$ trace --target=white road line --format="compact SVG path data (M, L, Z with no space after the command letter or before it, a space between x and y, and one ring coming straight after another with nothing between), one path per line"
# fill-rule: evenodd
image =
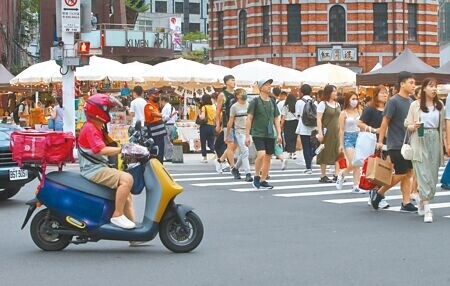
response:
M228 179L229 180L234 180L235 183L236 182L241 182L243 181L238 181L233 179L233 177L231 174L227 176L217 177L211 176L207 177L195 178L176 178L175 180L178 182L200 181L222 180ZM270 174L271 180L272 183L272 178L281 177L289 177L298 176L302 177L311 176L306 174L301 173L301 174ZM241 177L246 177L244 176L246 175L241 173ZM315 174L318 175L319 173Z
M199 173L177 173L171 174L172 177L187 176L196 176L215 175L223 175L216 172L201 172ZM281 170L270 170L269 174L278 173L295 173L299 175L308 175L303 173L303 171L306 169L288 169L283 171ZM320 170L318 169L313 169L313 174L320 174ZM226 174L230 174L230 172L225 172ZM254 171L252 169L252 175Z
M328 184L324 183L316 183L318 184L300 185L276 186L271 190L274 191L280 190L297 189L307 189L316 188L331 187L335 188L335 184L331 183ZM264 190L256 190L253 188L239 188L237 189L229 189L232 191L241 192L262 191ZM345 186L349 186L354 184L352 182L348 182L343 184ZM350 190L345 191L350 193ZM295 193L298 194L302 194L300 193Z
M450 203L436 203L434 204L430 204L430 208L433 209L445 208L450 207ZM395 206L397 207L391 207L387 209L384 209L387 211L400 212L400 206Z
M190 185L201 187L214 186L218 186L239 185L247 185L251 184L249 182L241 181L234 181L232 182L212 183L198 183L192 184ZM304 178L286 179L274 180L270 179L269 181L271 184L274 183L295 182L302 182L313 181L318 182L318 178L314 177L315 178ZM303 185L297 185L294 187L303 187ZM335 185L334 183L330 183L328 184L324 184L327 185ZM279 189L284 186L279 186L281 187L277 187L277 189ZM348 176L347 178L348 180L352 177ZM210 178L210 180L212 179L214 178Z
M351 190L335 190L333 191L325 191L313 192L297 193L279 194L275 194L272 196L289 198L292 197L303 197L316 196L327 195L340 194L344 194L351 193ZM367 202L367 198L365 198L366 200Z
M344 204L362 202L367 202L368 200L367 196L363 198L359 198L343 199L339 199L323 200L323 202L325 202L337 204ZM442 196L448 196L450 195L450 191L444 191L440 192L436 192L435 196L437 197ZM386 196L385 199L388 200L402 199L402 195L394 195L390 196ZM393 189L390 190L394 190L394 187Z

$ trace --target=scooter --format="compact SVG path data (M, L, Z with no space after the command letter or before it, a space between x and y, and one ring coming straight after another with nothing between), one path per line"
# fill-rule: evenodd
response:
M44 180L41 188L37 190L36 198L25 203L29 206L22 228L24 228L35 210L42 206L46 207L35 215L31 222L30 231L32 239L39 248L46 251L59 251L65 249L70 243L79 244L104 240L131 241L149 241L154 239L158 233L162 243L168 249L177 253L183 253L192 251L199 245L203 237L204 230L201 220L193 211L191 207L175 203L173 199L183 191L183 187L176 183L159 161L148 154L121 154L137 160L134 165L132 174L140 176L140 181L146 192L145 210L142 223L138 223L135 229L128 230L117 227L109 223L114 209L115 192L111 189L93 183L84 178L78 173L67 171L55 171L45 174L39 166L26 166L27 170L37 173L39 180ZM136 127L133 137L140 137L137 141L144 141L140 128ZM152 140L148 139L144 145L152 145ZM151 150L155 149L147 146Z

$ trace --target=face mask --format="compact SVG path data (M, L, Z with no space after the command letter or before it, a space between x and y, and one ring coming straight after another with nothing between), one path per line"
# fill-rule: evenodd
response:
M358 105L358 101L356 100L351 100L350 102L350 106L354 108Z
M247 94L242 94L241 97L241 99L245 101L246 99L247 101Z
M160 98L158 97L154 97L152 100L153 102L158 103L160 100Z

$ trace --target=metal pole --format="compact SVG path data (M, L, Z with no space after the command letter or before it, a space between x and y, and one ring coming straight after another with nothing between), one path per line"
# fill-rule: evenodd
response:
M64 64L62 68L64 73L62 81L63 101L64 108L63 129L66 132L72 132L75 136L75 81L74 70L70 67ZM70 57L75 57L74 42L74 33L70 32L66 32L62 31L62 40L64 43L64 48L65 56Z

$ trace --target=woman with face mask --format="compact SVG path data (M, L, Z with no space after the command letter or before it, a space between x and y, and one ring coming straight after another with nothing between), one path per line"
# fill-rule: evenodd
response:
M347 159L347 168L340 171L340 172L336 181L336 187L338 190L342 189L345 176L351 172L353 173L353 184L352 193L366 193L358 188L360 177L360 168L352 165L352 163L355 152L356 143L359 131L358 123L360 116L360 112L358 96L355 92L351 92L346 94L344 100L344 110L340 113L339 120L339 140L340 144L339 151L340 154L345 154L345 158Z

